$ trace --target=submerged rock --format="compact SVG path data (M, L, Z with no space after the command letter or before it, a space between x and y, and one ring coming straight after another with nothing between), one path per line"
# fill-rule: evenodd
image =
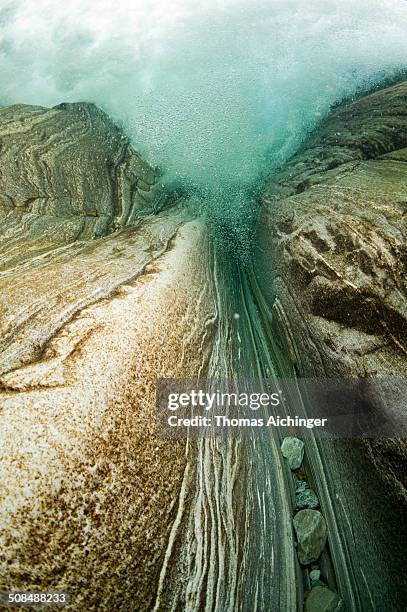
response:
M337 570L346 582L350 571L361 609L381 608L385 600L389 609L406 608L405 598L400 604L400 593L406 592L402 576L388 568L404 564L399 532L407 509L407 483L404 475L407 458L407 440L393 434L405 431L405 382L386 394L386 378L407 379L407 303L406 280L407 234L405 220L407 193L407 80L337 107L321 124L280 172L271 178L263 193L264 204L258 227L257 273L262 282L263 297L273 311L272 337L277 340L297 372L303 377L348 378L360 380L360 411L379 416L392 434L380 439L381 428L370 439L322 440L318 448L307 447L310 461L324 468L313 473L320 500L334 518L338 528L331 533L331 552ZM363 576L354 566L354 558L363 570ZM372 524L377 526L372 538ZM346 561L339 553L345 551Z
M309 577L312 583L314 583L320 579L321 573L319 569L314 569L309 573Z
M281 446L281 450L283 455L287 460L291 470L297 470L301 465L303 460L304 452L304 443L297 438L293 437L286 437L283 441Z
M259 264L263 274L269 273L272 285L265 284L264 288L274 300L274 313L284 335L283 316L290 322L291 328L284 339L294 361L304 375L355 376L375 372L379 375L406 375L407 302L405 287L406 230L404 220L407 191L407 165L403 153L407 146L406 112L407 102L407 81L339 108L327 118L280 173L270 181L263 194L264 204L259 230ZM260 261L263 252L267 259Z
M317 496L312 489L305 488L302 490L296 492L295 497L295 501L296 507L301 509L304 508L309 508L314 509L319 506L319 501Z
M1 161L0 186L0 271L46 252L50 247L61 246L75 240L84 240L102 236L133 222L139 211L143 209L151 210L159 190L156 173L130 146L128 140L103 111L89 103L59 104L51 109L20 104L0 109L0 141Z
M298 512L294 517L293 522L298 541L298 557L301 563L305 565L317 560L321 553L325 545L327 537L327 528L325 520L320 512L312 509L306 509Z
M305 601L305 612L343 612L345 608L343 602L336 592L334 592L324 586L316 586L311 591Z
M303 480L299 480L295 478L294 480L295 488L295 495L296 507L300 509L308 507L311 508L317 508L319 504L318 498L314 491L308 487L307 481Z

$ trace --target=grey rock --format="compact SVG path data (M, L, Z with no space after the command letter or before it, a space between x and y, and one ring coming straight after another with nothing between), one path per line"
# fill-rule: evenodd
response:
M319 511L311 509L306 509L298 512L294 517L293 522L298 541L298 557L300 562L305 565L317 560L321 553L325 545L327 537L327 526L324 518Z
M296 437L286 437L283 441L281 447L282 454L286 458L291 469L294 470L298 469L301 465L303 459L304 453L304 443Z
M296 502L296 507L301 509L304 508L309 508L316 509L319 505L319 501L317 496L312 489L304 488L303 490L297 491L295 496Z
M305 612L344 612L344 606L343 602L336 592L334 592L324 586L316 586L311 591L305 602Z

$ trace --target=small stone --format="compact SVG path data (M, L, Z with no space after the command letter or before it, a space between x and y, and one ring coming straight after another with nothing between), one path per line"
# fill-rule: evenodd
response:
M306 489L308 485L306 481L307 480L300 480L294 477L294 483L295 491L297 492L302 491Z
M297 438L293 437L286 437L283 441L281 446L281 450L283 455L288 461L291 470L295 470L300 467L303 459L304 453L304 443Z
M296 491L296 507L300 509L305 508L309 508L314 509L319 506L319 501L317 496L313 490L305 488L299 491Z
M344 612L344 604L338 594L332 591L325 586L317 586L312 589L305 602L305 612Z
M313 569L310 573L309 575L311 582L315 582L319 580L320 578L321 573L319 569Z
M298 512L294 517L293 522L298 541L298 557L300 562L305 565L317 560L321 553L325 545L327 537L327 526L324 518L319 511L311 509L306 509Z

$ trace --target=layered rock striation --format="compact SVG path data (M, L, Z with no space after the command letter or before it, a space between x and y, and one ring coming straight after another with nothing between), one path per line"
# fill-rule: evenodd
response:
M394 436L405 427L405 383L395 384L391 396L384 394L388 377L404 380L407 375L406 215L407 195L407 82L402 82L336 108L304 143L301 149L265 187L259 225L256 275L263 295L273 314L272 334L274 343L289 357L290 367L285 371L308 377L359 378L364 410L380 415L384 423L391 423ZM401 610L407 605L400 594L405 592L402 577L391 569L402 564L405 530L401 527L407 499L406 467L407 447L405 440L377 438L361 440L305 441L309 466L328 525L329 542L341 591L349 609L372 609Z
M222 601L233 608L238 590L251 602L253 596L243 579L250 574L269 592L274 584L292 609L295 600L288 504L281 467L269 454L269 442L241 450L239 444L194 443L157 437L155 425L155 384L157 378L195 378L217 370L216 363L234 363L231 347L236 322L220 279L222 268L202 220L196 217L186 199L170 198L158 181L158 173L146 164L105 114L91 104L63 104L51 109L18 105L0 111L0 589L71 589L71 610L149 610ZM392 422L404 418L405 398L396 394L390 406L382 401L378 377L406 377L405 225L407 138L406 121L407 83L400 83L335 109L284 168L265 187L259 228L251 314L244 317L247 359L271 361L263 341L261 354L255 345L272 310L273 367L289 363L287 372L310 376L357 377L363 380L365 400ZM306 599L307 610L324 599L339 601L336 590L351 610L404 609L402 575L396 570L405 561L401 527L404 518L406 445L402 440L339 440L322 442L309 437L299 451L324 519L320 546L304 563L316 557L327 585ZM267 579L249 565L262 550L282 562ZM244 307L249 295L250 278L235 291ZM253 481L247 486L244 461L252 467ZM319 517L319 511L308 508L298 515ZM262 506L252 524L255 498Z
M167 440L156 436L155 387L157 377L189 378L205 372L216 317L203 252L209 252L203 222L190 219L183 202L151 215L167 196L156 182L157 174L138 155L104 113L92 105L74 104L49 109L21 106L0 110L0 244L1 258L0 289L0 588L32 590L70 589L70 609L107 610L152 609L170 533L182 495L184 475L194 460L194 449L183 440Z
M295 325L295 336L307 349L295 354L296 349L291 347L292 358L302 373L336 376L380 375L389 377L406 374L407 336L406 265L407 260L405 216L407 192L406 181L407 143L407 83L404 82L361 99L335 111L309 139L275 179L266 186L262 219L259 225L259 237L269 260L263 263L272 273L272 283L267 286L268 295L276 297L275 312L277 318L279 303Z
M0 109L0 222L2 227L0 241L0 270L42 253L52 246L103 236L132 222L141 210L152 210L158 190L157 172L145 163L129 144L128 140L103 111L90 103L63 103L51 109L26 105L17 105Z

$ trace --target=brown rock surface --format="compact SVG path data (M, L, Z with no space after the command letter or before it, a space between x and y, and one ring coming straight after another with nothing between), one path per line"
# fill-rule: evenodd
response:
M143 180L143 190L156 178L154 173L131 149L105 115L90 105L69 105L50 110L27 107L14 107L0 111L1 169L0 197L2 270L0 276L0 589L71 589L71 610L110 610L151 609L172 524L176 514L184 472L194 453L184 442L157 438L155 423L155 382L157 377L192 377L205 370L214 319L210 286L201 254L208 251L202 222L188 220L187 214L177 206L156 215L134 215L139 208L138 187Z
M406 235L407 167L402 155L407 143L407 83L403 83L362 99L333 113L267 188L264 195L265 206L260 229L260 241L267 246L267 255L271 261L263 262L272 272L272 285L267 288L270 295L275 295L282 306L289 317L296 320L295 335L308 348L293 357L303 373L337 376L374 374L388 376L406 375L407 371Z

